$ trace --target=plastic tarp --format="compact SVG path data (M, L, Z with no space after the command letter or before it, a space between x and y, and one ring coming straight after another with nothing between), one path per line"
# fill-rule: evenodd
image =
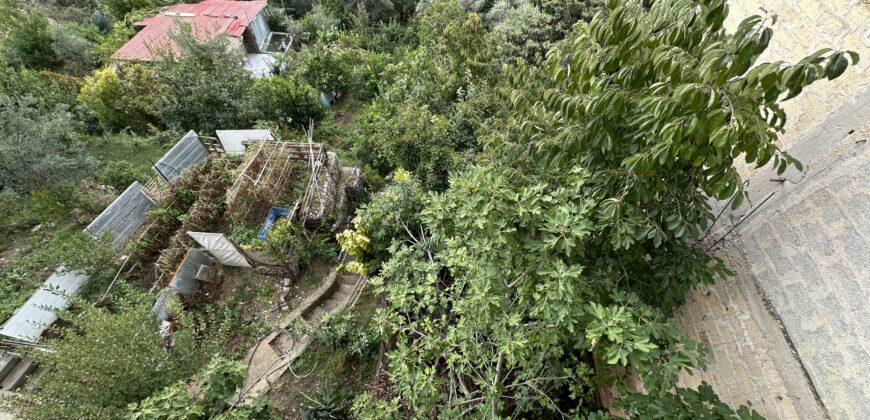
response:
M196 277L198 271L201 266L211 266L215 263L213 259L201 249L191 249L184 259L168 284L168 288L184 295L192 295L198 287L198 281Z
M265 13L261 12L253 19L249 25L249 28L259 49L264 48L267 41L270 30L265 17Z
M134 182L118 197L85 229L99 240L106 231L111 233L111 248L117 251L144 222L149 211L153 209L156 205L142 185L138 182Z
M197 163L207 159L209 155L207 148L199 141L199 137L195 131L191 130L152 167L169 182L173 181L178 178L185 169Z
M59 267L44 283L4 324L0 329L0 334L14 339L36 342L42 334L57 318L55 311L69 308L68 296L74 295L88 282L88 276L80 272L66 272L64 267Z
M274 223L279 219L283 217L287 217L291 214L291 210L286 208L282 208L272 207L268 214L265 222L258 234L259 239L266 240L267 236L267 232Z
M216 135L220 142L226 154L244 154L245 150L244 141L254 141L258 142L264 140L275 140L269 129L250 129L248 130L216 130Z
M232 241L224 235L220 233L186 232L190 236L219 261L224 265L238 267L251 267L246 257Z

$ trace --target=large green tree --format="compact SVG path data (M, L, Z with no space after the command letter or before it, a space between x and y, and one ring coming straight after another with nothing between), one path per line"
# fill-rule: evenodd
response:
M166 126L179 130L196 130L204 134L213 134L215 130L248 127L254 119L256 112L249 106L248 95L253 81L241 65L242 58L236 49L231 49L227 37L221 36L202 42L191 36L190 25L180 25L173 37L178 51L163 51L164 57L157 67L159 77L165 87L154 103L154 111Z
M53 39L50 25L47 19L37 12L13 0L1 0L0 5L0 52L11 64L24 66L32 68L44 68L53 67L58 63L53 46Z
M571 35L550 53L541 67L521 66L511 73L506 96L512 108L486 138L479 163L450 177L450 188L428 200L417 225L391 247L392 256L373 280L388 304L375 315L392 350L388 353L390 378L403 410L419 414L528 417L590 415L597 409L595 389L633 371L640 375L648 397L628 397L623 403L631 417L660 412L679 417L712 405L715 418L756 416L746 408L731 413L703 388L699 392L676 388L679 372L704 367L704 348L679 336L669 317L670 310L681 303L688 288L728 275L727 268L697 245L698 234L713 218L707 200L733 198L737 206L743 197L742 180L734 167L737 158L762 166L772 161L780 170L800 164L776 145L786 117L779 103L793 97L814 80L838 77L858 55L824 49L794 64L755 63L773 35L763 16L747 17L732 34L722 27L729 10L724 0L662 0L648 6L639 1L610 3L591 23L577 25ZM367 404L357 404L360 415Z
M93 171L95 163L75 137L73 116L62 104L53 109L39 109L37 100L30 96L14 99L0 93L0 189L7 188L19 193L26 193L36 189L74 183Z
M354 143L354 151L363 161L385 175L396 169L403 168L415 174L427 188L444 189L448 171L460 167L469 155L476 150L476 131L498 108L497 98L490 91L499 79L503 57L499 39L487 31L479 15L466 12L453 1L441 1L428 6L416 22L421 45L396 65L389 66L382 76L386 82L375 101L364 109L361 115L360 138Z

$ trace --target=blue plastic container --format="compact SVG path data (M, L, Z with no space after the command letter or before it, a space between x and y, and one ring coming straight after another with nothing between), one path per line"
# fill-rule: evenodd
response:
M283 217L288 217L292 210L285 208L272 207L268 214L265 222L258 234L258 238L265 241L267 238L267 232L270 227L279 219Z

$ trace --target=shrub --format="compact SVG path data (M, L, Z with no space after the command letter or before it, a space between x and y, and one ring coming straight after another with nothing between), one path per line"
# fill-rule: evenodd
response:
M76 95L79 89L78 81L70 77L57 73L41 70L34 70L8 65L0 59L0 94L7 96L13 100L22 100L29 96L28 101L32 101L32 107L42 111L54 111L60 105L70 107L76 103Z
M96 58L104 65L108 65L111 56L135 34L135 30L122 21L120 22L115 22L108 33L104 34L97 39L93 52Z
M349 312L343 312L337 316L328 315L324 316L321 323L315 328L311 332L315 340L327 347L333 351L344 349L350 354L356 357L361 358L374 355L376 348L375 344L378 342L376 335L367 330L366 325L361 325L353 315Z
M244 381L246 368L246 364L221 357L216 357L199 373L204 379L200 397L191 396L183 382L178 382L161 390L139 403L130 404L128 418L132 420L144 419L208 419L212 418L250 420L264 418L269 412L261 399L248 407L234 407L227 410L227 401Z
M137 132L145 132L150 125L158 121L152 105L163 90L160 80L150 66L134 63L118 67L117 71L107 68L99 70L92 76L86 77L78 98L81 103L94 112L104 128L111 131L118 131L129 128Z
M282 3L289 14L298 19L302 18L311 11L314 6L315 1L311 0L287 0Z
M389 257L389 247L395 239L406 236L405 227L416 230L419 223L418 214L423 208L425 195L419 182L407 171L399 170L392 175L389 185L383 190L373 195L371 201L359 208L353 221L355 231L347 230L338 235L339 244L360 262L364 263L369 271L376 272L382 262Z
M62 107L52 112L45 112L38 109L35 101L31 96L15 100L0 94L0 189L9 188L19 193L26 193L36 189L60 185L68 185L77 181L92 172L94 161L74 137L73 116Z
M205 42L198 41L191 35L189 25L182 25L178 33L172 36L180 51L180 57L175 58L167 51L157 67L165 87L158 96L154 104L154 110L164 124L173 129L182 130L194 129L201 134L210 135L217 129L237 128L250 126L255 116L246 99L253 82L248 73L239 65L241 57L237 50L231 48L225 35Z
M53 42L52 46L56 59L62 64L65 71L69 74L76 76L81 76L91 72L94 67L94 60L91 54L91 43L86 39L71 32L70 28L55 26L52 31Z
M284 128L297 127L301 125L307 126L309 119L319 120L323 114L323 110L319 104L316 91L310 86L289 76L274 76L256 80L253 85L250 94L253 109L257 110L259 119L276 122Z
M312 39L319 37L324 33L330 32L339 29L341 22L338 18L334 17L321 3L317 3L312 7L311 11L304 15L300 22L303 28L310 33Z
M379 99L363 111L360 122L360 137L354 145L354 152L364 162L370 165L384 176L399 167L410 171L428 188L442 188L446 185L448 172L457 167L459 160L455 139L451 134L451 121L443 115L434 113L426 106L420 107L410 101L397 104L382 103Z
M102 8L116 21L122 20L129 13L135 10L153 7L156 4L151 0L103 0L101 3Z
M141 181L145 179L145 175L141 170L137 170L136 166L126 161L113 161L107 163L101 170L97 177L98 181L105 185L113 187L117 193L121 193L131 184L135 181Z
M357 59L356 54L349 49L332 42L318 42L315 46L304 49L300 54L299 59L301 67L300 75L312 86L320 90L330 91L337 94L350 92L354 86L353 79L353 67Z
M49 68L56 65L57 59L53 46L52 32L48 20L37 12L29 9L22 11L0 4L0 24L3 28L3 36L0 46L2 53L12 64L21 65L32 68Z
M150 302L125 309L117 314L98 308L90 308L78 316L63 317L73 323L73 328L61 330L61 338L42 341L54 352L34 351L27 356L48 370L35 387L34 396L38 398L39 404L21 404L11 407L19 418L38 419L79 418L121 418L129 403L137 402L163 387L190 375L195 367L193 362L197 357L189 331L175 333L172 352L165 352L163 339L158 332L158 322L150 313Z

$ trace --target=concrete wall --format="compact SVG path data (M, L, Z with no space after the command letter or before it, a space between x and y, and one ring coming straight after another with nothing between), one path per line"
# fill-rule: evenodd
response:
M740 225L715 251L737 272L737 276L694 291L675 317L683 333L706 344L711 350L709 370L681 378L684 385L695 386L703 380L711 384L724 400L734 405L747 404L769 418L864 418L870 415L870 214L870 48L870 2L833 0L825 2L805 0L733 1L729 24L733 26L744 16L758 12L761 6L779 15L772 44L762 61L796 60L822 47L856 50L861 56L861 63L837 80L818 82L785 106L789 119L782 141L785 148L804 163L805 173L791 169L780 177L769 168L746 169L751 203L735 212L726 211L712 240L720 238L731 226Z

